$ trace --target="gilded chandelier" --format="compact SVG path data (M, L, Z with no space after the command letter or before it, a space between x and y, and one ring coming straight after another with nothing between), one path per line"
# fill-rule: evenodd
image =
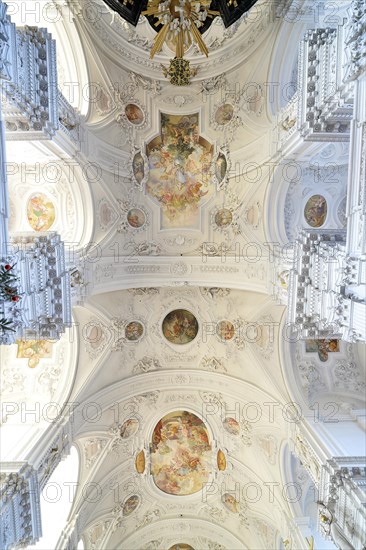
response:
M163 67L164 74L169 77L172 84L180 86L189 84L190 77L196 75L197 69L190 69L189 61L183 58L185 53L192 44L196 44L199 49L204 55L208 57L208 49L202 37L209 27L215 17L221 16L225 28L230 26L255 4L258 0L104 0L104 2L131 24L137 26L140 15L146 16L150 24L157 33L150 54L151 59L162 49L164 41L175 50L175 57L170 62L169 68Z
M153 58L155 54L161 50L163 43L167 41L172 43L175 47L176 55L177 58L182 58L186 50L190 47L192 43L196 43L200 50L204 55L208 56L208 50L203 40L199 29L204 26L207 19L212 19L221 13L218 11L209 9L212 0L191 1L189 0L149 0L146 11L142 12L142 15L151 16L155 18L154 27L161 27L154 40L154 44L149 57Z

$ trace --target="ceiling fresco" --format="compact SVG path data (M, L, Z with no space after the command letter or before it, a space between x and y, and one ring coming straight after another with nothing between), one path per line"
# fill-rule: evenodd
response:
M171 115L160 113L160 136L151 141L147 146L147 154L149 165L149 174L146 186L147 193L158 201L162 210L162 217L161 228L166 229L192 227L199 227L199 209L210 197L214 190L211 180L210 174L213 152L213 147L199 135L199 114L183 115Z
M162 330L165 337L171 343L179 345L185 344L191 342L197 336L198 330L198 323L196 317L190 312L186 310L175 310L171 312L163 319Z
M56 214L55 206L52 201L43 193L38 193L30 196L27 206L27 213L28 221L32 229L36 231L45 231L50 230L55 220Z
M164 416L155 427L152 438L151 457L151 472L155 483L163 492L174 495L190 495L202 490L203 486L207 483L211 472L212 450L207 429L203 421L195 415L186 411L177 411Z
M342 393L341 414L359 408L366 386L356 346L332 338L289 342L286 330L286 312L291 266L285 257L276 266L272 247L294 241L299 227L330 229L346 227L348 144L304 142L301 154L278 145L277 132L296 134L296 114L287 116L278 130L274 114L279 103L286 108L282 87L290 71L293 89L295 47L313 12L311 5L302 23L285 21L275 6L289 3L259 0L253 10L229 27L217 16L205 28L204 41L210 53L207 60L199 42L192 41L183 51L192 66L188 86L173 86L167 68L177 42L171 33L150 58L160 28L153 28L150 20L134 11L132 25L119 16L115 6L132 13L135 3L98 0L56 1L58 13L67 11L82 40L84 52L79 61L100 93L81 116L80 128L86 133L79 151L72 145L48 172L41 164L40 175L9 174L12 231L58 231L64 241L80 248L80 266L72 276L74 328L77 336L67 334L57 343L45 341L17 341L4 355L7 366L1 376L6 398L44 404L58 399L62 386L64 402L78 403L70 429L80 456L80 473L70 521L83 539L86 550L232 550L296 548L285 545L292 510L281 492L284 484L283 455L297 423L283 413L296 398L304 413ZM188 3L172 0L170 17L177 22ZM96 502L85 498L80 488L90 483L100 493ZM288 65L286 56L273 68L282 44L292 51ZM244 2L226 1L228 19ZM98 407L96 421L84 414L91 404ZM274 482L275 500L268 502L268 480ZM286 173L288 157L294 160L297 174ZM271 188L280 189L278 202L271 203ZM144 8L159 5L159 0L146 0ZM87 19L85 5L99 17ZM59 75L64 91L68 72ZM73 181L73 163L80 165ZM55 150L64 144L50 140ZM251 499L253 486L259 497Z
M52 350L54 343L53 341L43 340L17 340L16 343L18 347L17 354L17 358L28 358L28 366L31 368L35 368L43 358L52 358Z

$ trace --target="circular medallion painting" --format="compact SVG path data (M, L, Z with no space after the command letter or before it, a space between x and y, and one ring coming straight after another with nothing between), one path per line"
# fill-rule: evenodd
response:
M144 160L142 156L141 152L137 152L134 156L132 162L132 168L133 174L135 178L138 183L141 183L144 178L145 174L145 171Z
M136 433L139 427L139 423L137 419L133 418L126 420L121 427L120 431L120 435L122 439L127 439Z
M184 543L177 543L170 547L169 550L194 550L194 549L191 545Z
M224 505L227 509L233 513L238 513L239 511L238 507L239 503L238 502L234 497L234 496L228 493L226 493L222 495L222 501Z
M217 328L217 333L219 337L223 340L227 341L232 339L234 337L235 333L235 328L233 324L229 321L223 320L218 323Z
M55 220L55 208L53 202L43 193L35 193L28 199L27 208L27 213L28 221L33 230L38 231L47 231L53 224Z
M169 313L164 319L162 325L162 330L165 337L168 341L174 344L186 344L192 341L197 336L198 330L198 323L196 317L189 311L182 309L178 309Z
M224 427L227 432L233 435L239 435L240 431L240 426L238 422L233 418L232 417L228 417L224 419L223 424Z
M227 161L225 155L221 153L219 153L219 154L216 161L215 172L215 176L220 184L223 180L226 174L227 168Z
M125 106L125 113L128 120L131 124L136 125L136 126L141 125L144 120L144 114L140 107L138 105L131 103L130 103Z
M146 220L145 214L141 209L135 208L133 208L128 211L127 216L127 220L130 226L134 228L139 228L143 226L145 224Z
M327 203L325 198L321 195L312 195L307 202L304 209L304 216L309 226L317 228L320 227L324 224L327 214Z
M225 208L218 211L215 215L215 222L218 227L226 227L230 225L232 221L232 212L228 209Z
M215 114L215 122L219 125L225 125L229 123L233 117L234 111L234 109L232 105L228 103L223 104L225 105L220 106L217 110Z
M144 329L143 325L140 322L136 321L131 321L125 328L125 338L130 341L136 341L140 339L143 333Z
M133 495L130 497L124 502L122 512L123 516L128 516L132 514L136 509L140 503L140 499L138 495Z

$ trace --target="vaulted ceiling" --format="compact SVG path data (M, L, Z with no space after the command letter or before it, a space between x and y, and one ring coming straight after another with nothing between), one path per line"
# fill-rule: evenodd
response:
M152 61L149 56L155 33L144 17L133 28L100 0L73 2L71 12L62 1L58 6L80 39L72 57L70 45L58 41L59 85L66 98L82 110L84 136L73 183L67 176L56 189L48 182L42 190L56 205L55 227L66 240L83 246L86 287L85 301L74 307L77 362L68 401L78 403L73 430L80 455L80 481L70 517L77 520L87 549L167 549L178 544L204 549L278 548L292 507L280 491L287 480L283 462L292 418L281 410L293 400L296 389L311 400L339 391L341 369L326 379L316 352L308 362L303 342L291 347L284 339L286 309L269 295L273 278L269 242L274 235L287 242L283 210L276 212L270 199L282 188L272 155L274 113L289 99L295 88L297 45L307 23L289 24L276 17L274 2L258 1L249 13L227 29L217 17L204 36L209 52L208 60L194 45L185 54L194 70L189 87L174 87L162 73L175 53L166 43ZM198 461L204 454L183 411L202 419L208 436L210 461L204 462L209 482L205 489L188 495L170 494L159 489L152 476L153 433L162 417L178 411L177 430L189 424L191 447L184 445L181 435L167 436L166 454L177 452L168 474L179 484L181 450L189 448ZM36 180L23 184L19 173L9 178L14 204L24 193L41 192ZM27 226L27 213L13 204L13 229L24 230ZM347 401L358 405L361 371L357 371ZM98 500L86 499L81 487L97 483L102 492ZM65 170L70 168L70 157L59 158L57 150L51 158ZM343 345L336 360L347 359L358 350ZM81 413L90 403L97 403L97 418ZM162 450L157 463L167 470L168 459ZM291 378L292 363L303 364L297 375ZM273 496L267 486L270 481L281 487ZM324 147L307 151L308 160ZM302 219L293 215L292 225L301 225ZM75 87L72 75L84 75ZM274 416L272 403L281 406Z

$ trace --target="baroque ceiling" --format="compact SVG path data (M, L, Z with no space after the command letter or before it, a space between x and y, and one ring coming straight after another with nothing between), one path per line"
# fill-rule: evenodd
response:
M63 376L73 378L68 400L86 407L97 402L97 420L76 410L73 431L80 458L79 485L71 512L87 549L204 549L281 548L292 506L280 493L269 493L268 480L282 488L291 469L305 486L309 481L300 464L284 466L289 432L295 428L290 387L296 388L298 402L303 408L343 391L342 407L357 407L362 397L362 352L355 345L335 342L327 348L318 343L288 342L284 335L286 307L271 295L275 269L271 262L271 241L286 245L304 223L344 227L346 168L340 170L340 183L335 187L328 183L326 166L330 158L340 158L346 167L347 146L343 144L310 146L295 160L310 165L291 186L278 161L273 161L274 114L290 100L296 88L297 50L284 45L299 42L308 22L286 25L276 16L274 3L261 0L228 27L216 16L202 35L209 54L207 58L194 40L183 54L190 64L189 85L173 86L166 71L177 50L169 39L150 59L156 33L146 17L137 18L134 26L116 12L131 8L135 3L73 0L70 10L66 2L55 2L77 29L79 57L58 42L58 84L65 98L81 112L84 135L77 157L35 146L42 180L33 175L24 182L20 172L8 176L11 193L11 231L56 229L65 241L82 247L86 296L73 308L75 339L69 334L51 349L22 350L17 346L9 346L8 394L33 392L35 382L43 387L42 399L59 399L55 379L64 387ZM38 352L39 362L20 380L13 364L21 359L25 365ZM97 501L85 499L80 487L90 483L102 489ZM275 282L286 299L288 272ZM317 164L324 173L316 187L310 167ZM70 364L70 371L52 372L51 364ZM9 160L17 158L17 145L9 149ZM272 403L278 404L280 413L273 415ZM51 160L54 171L45 172ZM84 89L85 81L94 85Z

